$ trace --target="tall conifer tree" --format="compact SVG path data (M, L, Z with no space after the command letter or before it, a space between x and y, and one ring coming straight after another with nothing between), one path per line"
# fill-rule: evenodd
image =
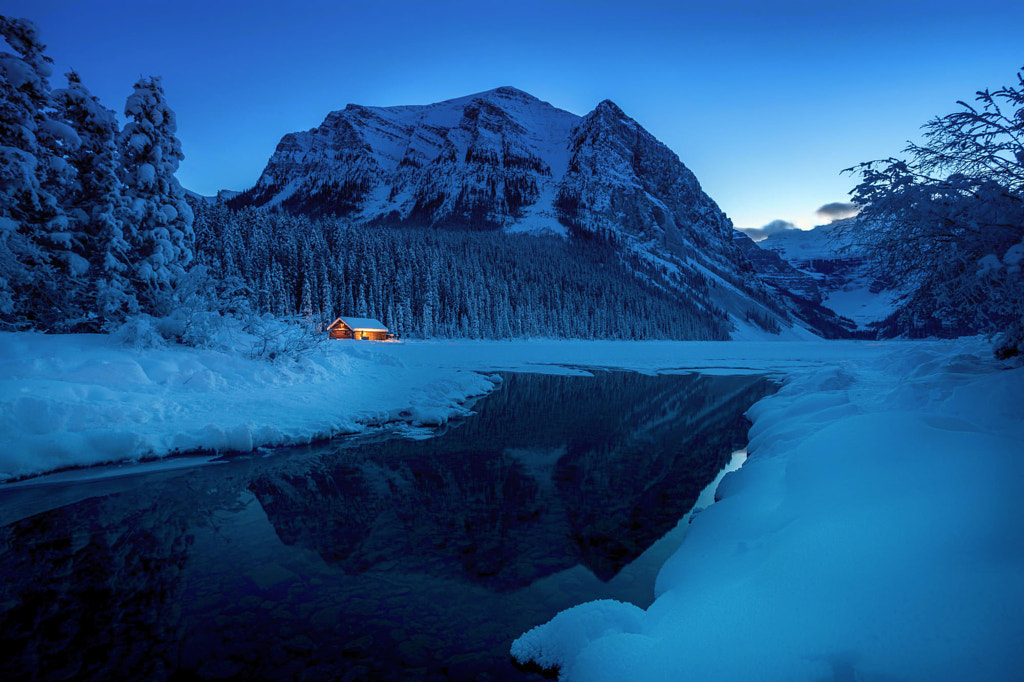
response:
M70 154L68 159L75 171L75 180L65 198L64 203L75 236L74 251L85 271L85 281L77 290L75 304L83 310L81 327L93 331L111 327L123 320L125 314L134 311L136 304L128 282L129 268L129 247L123 232L125 209L118 172L120 157L118 149L118 126L115 113L102 105L82 83L77 72L67 73L68 87L54 92L54 99L63 119L71 125L81 142L79 148Z
M184 157L178 140L175 114L166 101L160 78L152 77L137 81L124 109L129 121L121 134L122 162L120 173L128 205L127 229L125 235L131 248L132 275L143 311L159 314L166 312L172 303L171 292L193 258L193 214L185 199L185 193L175 176L180 162Z
M67 220L61 210L60 201L74 173L62 157L79 142L72 130L55 116L49 82L52 60L46 56L35 25L27 20L0 16L0 35L15 52L0 52L0 321L5 328L50 328L65 315L58 296L65 287L61 277L75 264L68 259L71 243Z

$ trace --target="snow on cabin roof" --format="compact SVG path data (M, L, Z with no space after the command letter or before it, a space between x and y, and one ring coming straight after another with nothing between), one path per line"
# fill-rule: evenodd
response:
M340 317L329 326L333 327L341 321L353 330L374 331L388 332L387 328L379 321L375 319L369 318Z

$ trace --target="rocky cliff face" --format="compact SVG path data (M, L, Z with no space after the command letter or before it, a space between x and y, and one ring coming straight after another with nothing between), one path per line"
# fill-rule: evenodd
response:
M590 234L625 234L666 246L694 245L704 247L730 239L733 226L675 154L607 99L584 118L558 109L514 88L507 87L431 105L380 108L352 105L330 114L318 129L285 135L254 188L234 200L239 204L278 206L300 213L340 215L366 221L385 221L445 227L493 228L564 233L568 226Z
M732 224L718 207L702 190L695 176L672 152L610 101L605 100L580 121L570 142L571 155L566 173L559 184L557 200L562 220L588 232L617 232L625 228L639 238L659 242L665 246L693 245L707 247L718 241L730 239Z
M776 288L794 293L816 304L820 304L823 299L822 289L817 278L805 269L799 269L780 255L777 251L761 242L760 246L744 233L737 230L733 236L735 242L755 267L763 281Z
M285 135L254 188L240 196L236 203L277 206L296 212L345 216L367 222L377 221L481 229L509 227L531 218L538 203L549 212L540 228L558 229L550 206L557 182L565 170L566 145L579 118L515 89L503 88L431 105L380 108L352 105L332 113L315 130Z
M372 107L352 105L330 114L319 128L284 136L255 186L231 200L232 205L277 206L296 213L340 216L355 222L517 232L553 233L574 238L598 239L615 244L622 260L653 286L684 295L709 311L728 314L739 327L749 322L771 330L789 327L800 311L761 279L757 269L733 238L733 225L678 157L608 99L582 118L507 86L479 94L424 106Z

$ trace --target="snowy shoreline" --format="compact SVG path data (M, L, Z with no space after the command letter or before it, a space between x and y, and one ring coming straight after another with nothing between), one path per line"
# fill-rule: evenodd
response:
M599 368L650 372L764 373L783 379L782 389L751 407L750 459L722 481L716 503L695 518L680 549L663 565L649 610L612 601L581 604L523 635L512 648L517 659L560 669L562 680L913 680L1012 679L1024 665L1024 627L1017 615L1024 604L1024 419L1024 368L1010 369L991 358L989 347L978 338L947 342L774 342L444 341L375 344L338 341L296 360L268 362L222 352L175 347L133 350L101 336L53 336L0 333L0 478L10 480L64 467L166 455L178 450L239 450L312 441L395 419L432 425L469 412L465 402L494 388L496 370L573 373Z
M371 427L402 421L415 425L438 425L469 412L463 403L493 389L495 379L476 372L436 368L406 368L378 348L348 343L329 344L322 350L275 362L251 359L239 354L175 346L135 349L117 345L104 335L48 335L23 333L0 335L0 477L0 481L11 481L55 471L101 464L150 460L180 453L248 452L257 448L304 444L362 432Z
M519 341L433 341L398 343L331 342L296 359L254 360L239 352L173 346L137 349L118 344L106 335L47 335L35 333L1 333L0 342L0 483L76 467L159 458L178 453L247 452L256 448L302 444L360 432L371 426L398 421L435 426L467 413L465 401L493 390L495 380L487 374L501 370L568 373L585 371L574 367L616 368L643 372L690 371L765 372L781 375L792 370L842 361L845 356L877 352L870 345L852 343L648 342L535 340Z
M1017 616L1024 603L1024 459L1023 442L1024 368L1003 369L976 344L899 344L875 358L860 358L816 371L793 374L780 391L751 407L750 457L743 468L722 480L717 502L695 519L682 545L658 573L655 603L646 610L613 601L592 602L570 609L523 635L511 647L515 659L561 670L559 679L597 681L610 680L915 680L1016 679L1024 665L1024 627Z

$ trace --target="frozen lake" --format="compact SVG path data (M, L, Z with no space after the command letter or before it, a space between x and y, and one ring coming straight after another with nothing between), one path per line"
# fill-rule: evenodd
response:
M685 534L685 518L700 494L746 444L745 409L774 388L761 376L596 372L592 377L507 373L501 388L474 405L478 415L449 426L433 438L386 437L354 439L222 460L175 458L154 467L87 470L0 487L0 562L6 576L0 591L0 625L6 641L0 660L6 679L530 679L508 661L511 640L563 609L590 599L612 598L649 606L657 572Z

